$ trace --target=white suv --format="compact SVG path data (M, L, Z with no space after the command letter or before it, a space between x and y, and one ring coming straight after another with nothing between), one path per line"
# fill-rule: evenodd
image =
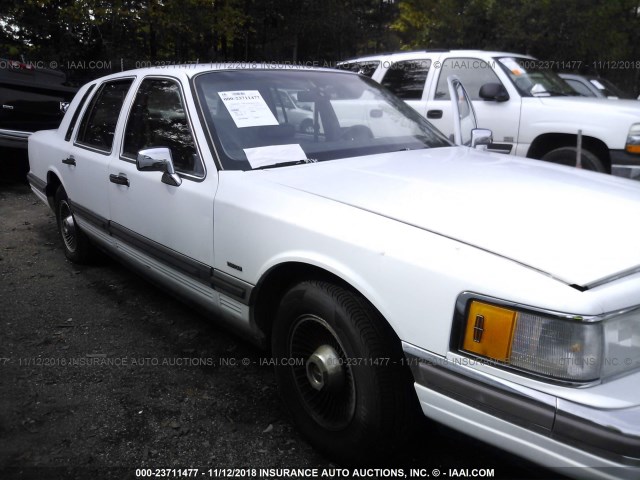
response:
M378 55L340 62L339 68L357 71L381 83L399 96L447 135L452 135L453 121L447 81L449 75L459 76L473 101L479 125L493 130L494 140L491 150L576 166L578 157L583 168L631 177L640 177L640 106L637 101L606 102L601 99L580 97L562 80L547 68L555 66L553 62L538 61L532 57L510 53L467 50L439 50Z

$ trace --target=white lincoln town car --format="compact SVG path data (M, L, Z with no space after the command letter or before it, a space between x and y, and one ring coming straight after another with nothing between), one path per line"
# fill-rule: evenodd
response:
M544 162L489 153L453 144L421 116L379 84L351 72L290 67L202 65L127 71L95 80L80 89L57 130L40 131L29 137L30 181L34 193L54 210L67 257L74 262L88 262L95 247L106 251L164 288L267 349L275 359L299 359L274 362L281 394L298 428L313 445L338 462L361 462L387 454L411 429L415 412L537 463L580 478L640 478L640 183ZM292 121L289 97L307 108L312 123L303 129Z

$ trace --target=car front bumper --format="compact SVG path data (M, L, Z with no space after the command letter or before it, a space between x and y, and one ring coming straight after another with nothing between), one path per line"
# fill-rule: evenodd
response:
M640 179L640 155L628 153L624 150L610 150L611 168L611 173L614 175L634 179Z
M640 479L640 406L622 409L606 410L585 406L457 365L445 359L403 342L404 351L414 376L416 392L425 415L439 422L570 477L601 479Z

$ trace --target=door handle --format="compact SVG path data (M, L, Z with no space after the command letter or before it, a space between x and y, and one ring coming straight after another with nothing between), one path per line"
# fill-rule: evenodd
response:
M438 119L442 118L443 114L443 111L441 110L430 110L428 111L427 112L427 118L430 119Z
M120 185L124 185L128 187L130 186L130 183L126 176L122 175L110 174L109 178L111 183L117 184Z
M69 156L69 157L62 160L62 163L67 165L76 166L76 162L73 156Z

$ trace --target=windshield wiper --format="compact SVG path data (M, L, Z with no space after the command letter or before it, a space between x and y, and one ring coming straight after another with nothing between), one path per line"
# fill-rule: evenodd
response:
M267 165L263 165L258 167L253 168L252 170L258 170L272 168L276 168L280 167L297 165L304 164L313 163L317 163L317 159L301 159L301 160L281 162Z

